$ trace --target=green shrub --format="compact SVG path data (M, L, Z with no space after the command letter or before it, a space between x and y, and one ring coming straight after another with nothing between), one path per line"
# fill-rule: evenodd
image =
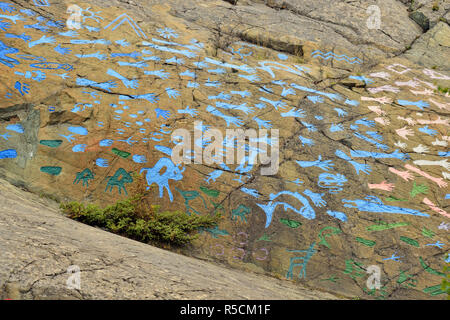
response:
M148 192L142 186L142 176L135 176L134 179L136 183L134 188L130 189L133 195L126 199L118 201L114 204L102 209L98 206L93 204L84 204L77 202L61 203L60 207L64 213L70 218L89 225L99 227L117 234L131 238L145 243L162 244L167 244L175 246L182 246L187 244L198 237L198 232L199 228L210 228L216 226L220 218L220 214L203 216L194 215L190 216L183 212L177 211L168 211L160 212L160 207L149 203Z

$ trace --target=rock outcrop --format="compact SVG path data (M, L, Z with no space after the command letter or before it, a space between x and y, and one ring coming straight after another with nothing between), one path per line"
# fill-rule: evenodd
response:
M261 275L249 274L160 249L81 224L61 216L56 203L50 200L33 195L12 186L2 179L0 187L0 203L3 209L0 218L0 230L2 236L0 262L2 266L0 270L0 299L193 299L337 299L337 296ZM72 280L75 268L79 268L79 283Z
M62 1L12 1L0 2L0 175L15 185L65 201L71 199L107 204L127 195L127 189L133 182L132 173L144 173L156 203L169 210L183 209L188 214L223 214L223 219L216 229L201 230L201 238L183 253L241 269L283 278L349 297L388 299L408 298L443 299L446 295L440 288L447 251L449 222L449 92L449 26L445 19L448 9L444 3L430 17L430 29L426 33L409 17L410 11L426 9L432 1L414 9L405 1L388 0L370 8L362 3L335 1L143 1L95 0L74 4ZM258 135L239 145L231 138L219 146L205 135L201 141L193 132L213 133L208 129L217 129L225 136L225 129L254 129ZM205 153L215 145L214 163L175 164L172 155L182 142L192 147L185 160ZM267 165L251 157L270 146L275 171L263 173ZM224 161L225 147L250 151L249 155L231 163ZM380 270L381 284L377 290L367 286L375 268ZM3 220L13 222L10 215Z

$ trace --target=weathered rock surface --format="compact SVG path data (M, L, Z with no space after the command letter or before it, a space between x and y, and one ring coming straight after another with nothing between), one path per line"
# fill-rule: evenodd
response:
M429 18L426 17L423 13L418 11L414 11L408 16L413 20L421 27L424 32L428 31L430 27L430 23Z
M412 48L405 53L405 57L414 62L429 68L444 70L450 70L450 64L449 59L438 57L446 57L450 56L450 28L448 24L440 21L438 24L423 36L418 39L413 45Z
M419 28L408 16L402 5L397 1L391 0L380 2L380 17L381 21L380 30L367 29L368 20L367 7L360 4L333 0L310 1L306 0L297 1L287 1L272 0L268 1L247 1L248 5L239 5L234 6L227 4L220 5L220 1L209 1L199 6L197 1L185 1L182 8L173 6L176 15L209 28L219 27L230 32L232 30L244 40L301 56L308 62L311 52L319 48L324 52L333 51L336 47L341 54L352 56L364 57L364 63L370 64L400 53L421 33ZM334 60L335 65L344 68L348 68L348 64Z
M77 4L82 10L81 29L69 30L66 25L68 2L39 0L38 4L17 0L0 8L0 174L13 184L63 200L73 199L107 204L125 196L134 172L142 172L153 187L153 201L168 210L183 209L188 214L223 213L223 220L216 229L203 230L200 239L183 253L241 269L267 274L347 296L386 299L406 298L445 299L440 287L447 252L449 221L449 94L444 92L450 85L448 41L448 24L430 17L431 28L426 34L409 16L407 1L380 1L381 23L377 29L376 10L368 12L368 4L362 2L324 1L239 1L234 5L226 1L89 1ZM178 128L194 132L194 121L202 121L204 133L210 127L225 133L225 129L279 129L279 170L273 175L261 175L261 162L250 166L248 159L234 163L192 164L174 165L169 156L180 140L171 134ZM367 289L370 265L381 269L381 289ZM271 131L259 136L259 149L276 140ZM192 137L203 149L211 142ZM448 13L442 5L439 18Z

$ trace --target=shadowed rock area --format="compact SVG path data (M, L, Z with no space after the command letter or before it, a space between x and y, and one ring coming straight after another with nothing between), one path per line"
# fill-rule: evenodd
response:
M218 227L199 230L201 236L181 253L203 261L168 253L56 217L56 209L49 209L48 218L59 230L49 229L41 214L30 215L10 208L24 204L8 200L0 219L10 233L0 233L1 245L10 238L15 247L9 248L3 275L9 288L16 286L25 298L50 297L53 280L62 282L68 265L77 263L90 279L78 295L63 293L76 298L174 298L267 297L262 291L253 297L244 287L238 296L224 296L201 278L192 278L185 265L208 261L228 267L281 279L276 288L291 288L283 298L315 298L303 293L305 286L341 296L368 299L445 299L443 267L448 264L449 203L450 50L449 3L444 1L365 1L253 0L223 1L190 0L144 1L95 0L82 2L5 0L0 2L0 176L15 186L62 201L72 200L107 205L127 196L135 174L143 174L151 193L151 202L165 210L180 210L189 215L223 215ZM146 291L151 281L149 268L171 280L153 293ZM219 141L218 134L225 138L227 129L242 129L255 134L241 143L238 136ZM376 290L367 287L373 268L380 270L380 285ZM147 259L146 250L171 257L161 265ZM227 163L223 156L230 150L248 152ZM184 163L174 163L172 155L184 145ZM60 264L46 263L49 254L67 257ZM201 291L181 295L190 286ZM115 277L101 274L112 270L119 275ZM259 291L267 287L262 276ZM99 251L102 243L111 250ZM262 162L267 153L274 158ZM106 285L104 293L94 289ZM221 289L232 283L217 284ZM272 298L282 297L274 290Z

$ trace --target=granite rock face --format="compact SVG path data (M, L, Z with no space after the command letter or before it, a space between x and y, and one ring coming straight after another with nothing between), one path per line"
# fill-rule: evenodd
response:
M405 298L444 299L446 295L440 288L447 257L449 218L449 92L449 24L431 19L431 29L425 33L409 16L409 3L391 0L373 6L364 2L321 1L88 1L80 3L40 0L32 1L1 1L0 7L0 175L17 186L66 201L70 199L107 204L126 196L134 173L144 173L154 201L165 209L203 215L221 212L224 217L216 229L202 230L200 239L183 253L251 272L261 273L349 297L358 296L365 299L392 299ZM225 137L226 129L254 129L255 135L241 145L231 138L217 145L215 128ZM183 144L189 147L184 159L203 155L203 163L175 164L172 155ZM247 151L247 156L230 163L224 160L226 150ZM268 173L260 155L268 146L275 170ZM374 270L380 270L381 284L377 290L366 284L374 279ZM206 162L208 150L216 149L212 163ZM447 13L444 4L438 11L441 19Z

